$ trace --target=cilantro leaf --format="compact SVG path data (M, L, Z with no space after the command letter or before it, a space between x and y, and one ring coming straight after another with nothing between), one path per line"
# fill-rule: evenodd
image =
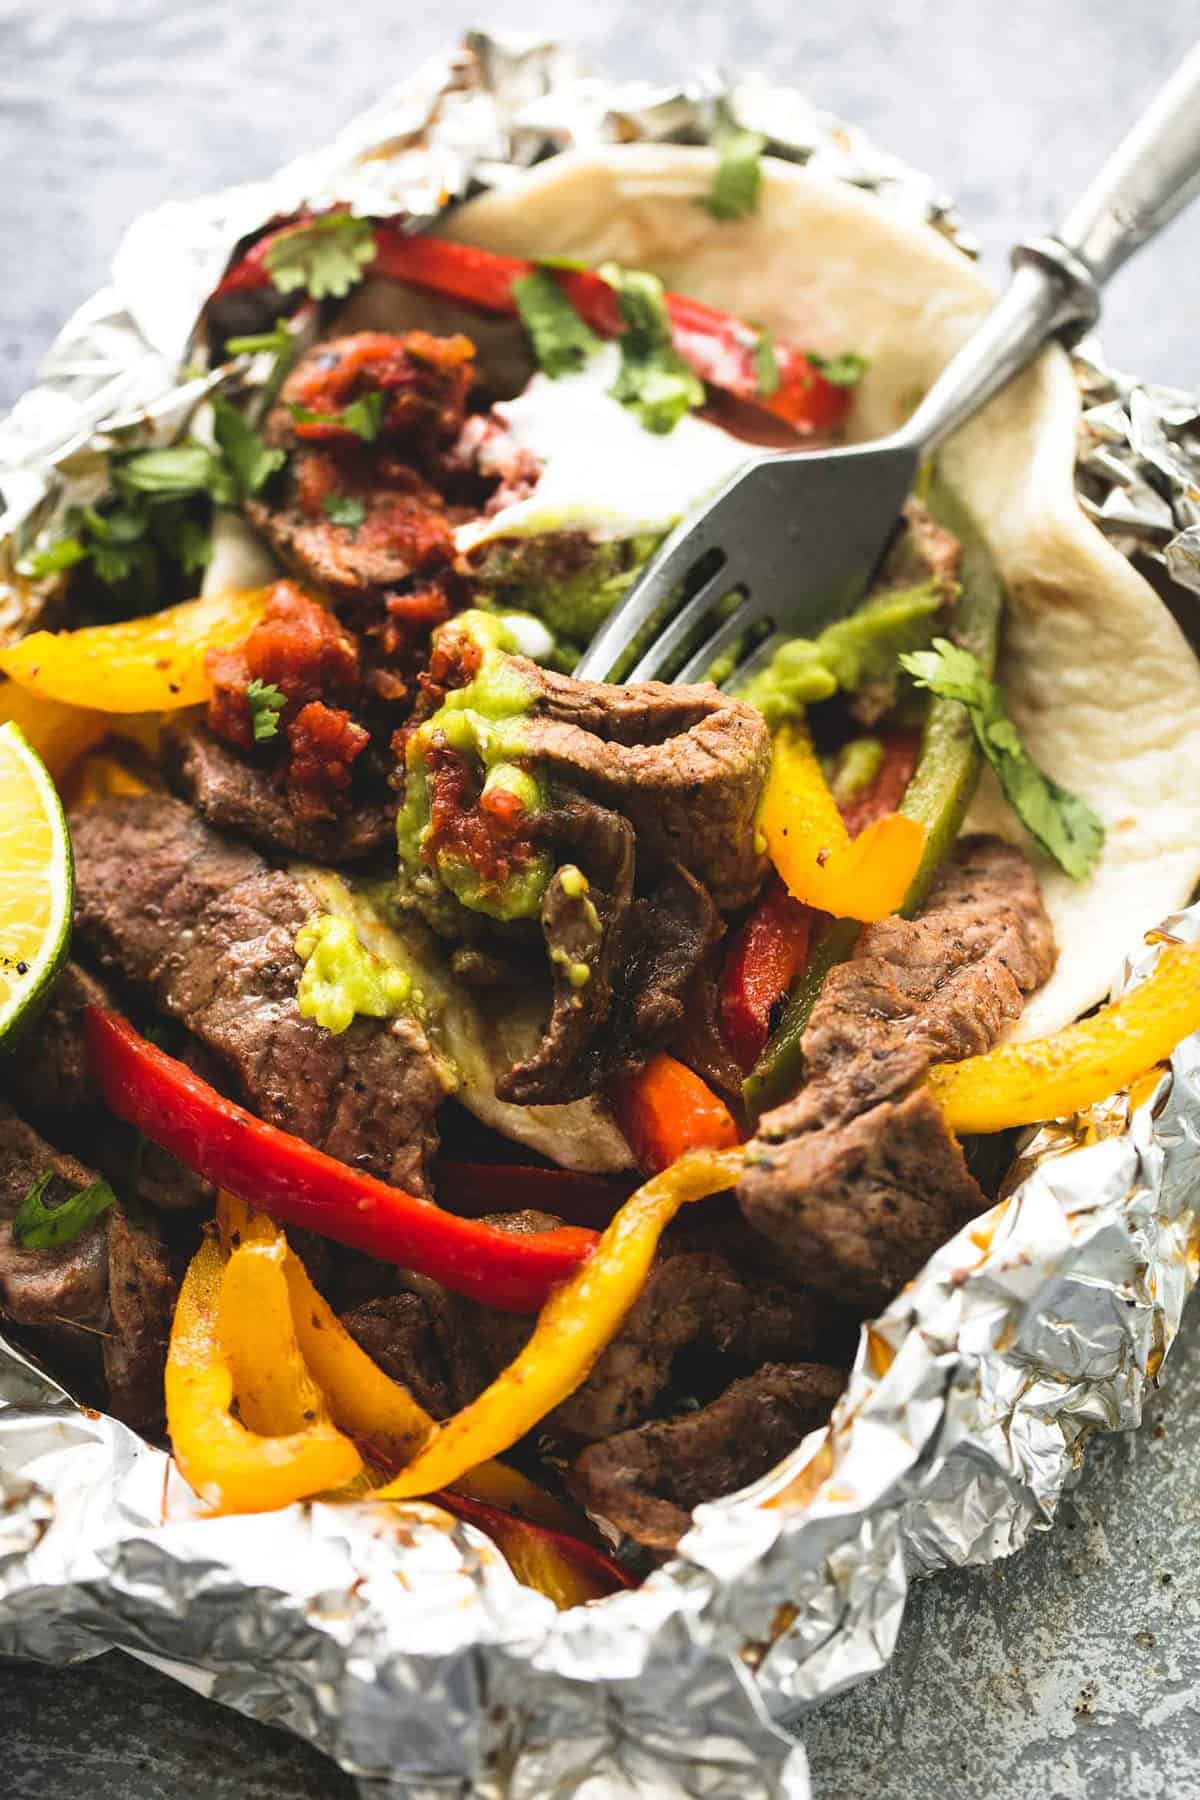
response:
M513 292L522 324L531 341L539 365L552 380L579 370L600 346L600 340L585 323L548 270L540 268L513 283Z
M372 223L341 212L312 220L278 233L265 252L265 265L277 290L283 294L303 289L314 299L342 298L363 279L364 270L377 254Z
M773 334L768 326L760 331L754 351L754 361L760 397L770 398L779 391L781 380Z
M675 349L661 281L647 272L625 270L611 262L599 271L617 294L625 329L620 339L621 367L611 395L633 410L647 429L659 434L668 434L688 411L705 403L704 384Z
M332 425L350 431L366 442L373 442L377 437L383 420L384 400L382 393L374 391L355 401L338 413L320 413L293 403L289 409L296 423Z
M845 352L835 357L827 358L814 351L807 351L806 358L811 367L829 383L841 387L851 387L857 385L865 373L869 365L866 358L856 352Z
M141 451L114 461L114 476L118 486L127 490L148 495L169 495L182 496L213 491L214 485L222 485L219 461L212 451L191 440L166 448Z
M277 735L279 725L279 716L286 704L286 697L276 685L265 683L256 678L246 684L245 694L251 713L254 742L267 742Z
M86 558L89 552L78 536L66 536L52 544L46 549L32 554L23 565L23 570L35 578L41 578L67 570Z
M269 449L239 411L227 400L218 396L214 401L214 434L228 469L232 474L240 500L253 496L284 463L286 455L282 449Z
M284 320L280 319L270 332L231 337L225 340L224 350L228 356L261 354L266 353L283 355L293 348L294 340Z
M41 1173L29 1187L12 1221L11 1230L14 1242L23 1249L34 1250L56 1249L72 1242L116 1202L116 1195L107 1181L99 1179L55 1206L47 1206L44 1196L55 1178L55 1171L48 1168Z
M1101 821L1085 800L1065 789L1040 770L1027 753L1006 710L1000 689L989 679L974 654L942 638L934 638L932 649L900 655L900 663L919 685L944 698L958 701L967 708L974 733L1011 806L1040 847L1075 881L1088 876L1103 847L1105 832Z
M366 516L366 508L362 502L349 496L330 493L322 499L322 510L332 523L356 530L363 522Z
M762 186L761 156L767 141L761 134L726 124L716 135L715 142L719 158L710 193L701 203L714 219L724 222L746 218L757 210Z

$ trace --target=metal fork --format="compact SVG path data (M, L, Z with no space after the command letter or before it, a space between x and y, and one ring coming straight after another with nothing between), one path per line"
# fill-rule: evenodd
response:
M923 460L1029 363L1052 336L1072 344L1097 321L1102 286L1132 253L1151 238L1200 190L1200 45L1193 49L1072 209L1058 234L1022 243L1013 251L1014 276L1003 297L941 374L905 425L887 438L852 448L762 454L671 533L589 646L574 674L591 679L700 681L723 656L735 660L724 685L738 685L791 636L811 635L852 607L867 589Z

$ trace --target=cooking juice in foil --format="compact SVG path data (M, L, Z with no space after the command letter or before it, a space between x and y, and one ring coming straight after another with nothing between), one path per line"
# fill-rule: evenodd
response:
M803 1710L881 1668L894 1646L909 1581L925 1571L1005 1557L1051 1521L1091 1431L1136 1427L1196 1276L1194 1197L1200 1189L1200 1043L1190 1038L1135 1094L1041 1129L1021 1148L994 1208L955 1236L862 1334L853 1373L831 1421L750 1490L701 1507L676 1554L636 1589L564 1613L516 1579L489 1539L434 1505L306 1504L259 1516L206 1517L165 1455L110 1418L81 1408L17 1347L0 1347L0 1653L66 1662L119 1646L223 1703L304 1734L377 1793L807 1795ZM504 189L559 151L617 143L707 144L731 119L766 138L769 153L859 188L901 220L928 223L969 254L952 208L930 183L785 87L709 76L674 89L611 83L582 70L562 48L470 35L459 49L385 96L334 141L267 180L162 208L135 223L118 251L110 284L71 319L45 361L41 380L0 426L0 637L41 621L48 595L20 572L32 546L55 536L67 512L104 494L111 451L171 442L204 399L245 372L206 366L192 337L201 308L240 240L272 218L332 205L431 222L468 197ZM1200 422L1193 397L1107 371L1093 345L1074 359L1085 400L1075 479L1084 509L1122 553L1200 593ZM1116 991L1144 977L1170 941L1200 942L1200 912L1180 912L1131 952Z

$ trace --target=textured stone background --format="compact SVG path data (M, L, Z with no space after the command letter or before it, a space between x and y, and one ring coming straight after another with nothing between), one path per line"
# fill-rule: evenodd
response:
M0 405L17 396L63 317L100 282L120 229L147 205L265 171L327 132L386 83L471 23L568 34L597 61L625 75L663 76L708 62L755 64L794 81L942 180L956 196L998 275L1014 237L1052 225L1116 134L1188 47L1200 24L1194 0L1168 0L1152 8L1116 0L845 0L822 8L772 0L562 0L553 9L522 0L480 0L469 13L419 0L389 7L376 0L206 0L0 0L0 239L8 247L0 303ZM1200 1415L1200 1353L1186 1338L1167 1367L1167 1393L1137 1437L1100 1444L1054 1533L1005 1566L928 1581L915 1595L892 1670L816 1714L807 1733L817 1800L928 1800L1170 1800L1199 1794L1200 1506L1191 1452ZM132 1662L109 1658L70 1672L7 1667L0 1672L0 1794L7 1800L300 1800L351 1800L353 1784L298 1742L209 1706ZM1112 360L1158 379L1194 387L1200 380L1200 213L1192 213L1113 286L1104 336Z

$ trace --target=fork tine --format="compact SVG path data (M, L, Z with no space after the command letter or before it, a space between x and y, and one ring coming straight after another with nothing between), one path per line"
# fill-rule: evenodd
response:
M664 672L722 598L736 589L738 584L729 574L727 565L723 562L666 626L626 676L628 683L668 678Z
M755 622L756 614L751 601L747 598L728 618L724 620L686 662L673 678L675 684L689 684L707 679L707 673L715 659Z
M714 551L721 549L725 525L733 520L725 504L729 490L722 491L697 523L686 519L676 526L646 565L627 597L614 608L574 671L576 678L605 681L628 648L657 618L697 564ZM728 487L732 489L740 478L735 477Z

